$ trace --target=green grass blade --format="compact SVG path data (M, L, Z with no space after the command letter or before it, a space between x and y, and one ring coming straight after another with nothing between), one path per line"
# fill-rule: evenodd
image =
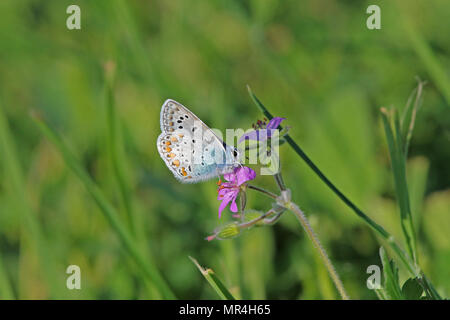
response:
M376 289L374 290L379 300L389 300L386 293L384 289Z
M417 253L414 229L410 207L409 196L406 178L406 166L403 151L404 150L403 141L401 134L400 122L396 112L394 111L391 116L386 109L382 108L381 111L384 128L388 144L388 146L394 178L394 183L398 202L400 210L401 225L406 241L409 253L415 263L417 264ZM392 127L391 122L393 122L394 130Z
M26 231L25 238L30 242L29 246L38 252L40 266L46 283L49 287L49 293L50 297L61 297L62 292L59 289L63 287L56 283L54 262L55 258L50 259L49 251L49 247L43 235L40 223L36 217L29 200L26 190L26 185L24 175L17 155L15 143L8 126L7 120L0 105L0 151L1 159L7 178L8 188L11 192L11 198L21 215L21 221L25 228L21 230Z
M397 243L392 235L387 232L384 228L369 217L360 209L337 188L322 172L312 161L294 140L287 134L284 137L290 146L325 184L357 215L384 239L388 242L390 246L396 253L410 273L414 276L419 276L415 266L407 255ZM274 118L268 110L255 95L254 95L249 86L247 86L250 96L262 113L269 119ZM282 128L280 125L280 131Z
M418 79L418 84L415 90L413 91L412 95L408 101L407 105L403 113L401 121L401 130L406 129L406 134L404 146L404 151L403 149L405 161L407 160L409 146L412 135L414 129L417 112L421 104L423 91L423 87L426 83ZM411 98L415 94L414 104L413 105ZM408 113L410 113L409 119L408 123L406 122ZM409 107L412 106L412 108ZM411 111L408 110L411 109Z
M212 269L205 269L201 266L200 265L197 260L192 257L189 256L189 257L199 270L211 286L216 292L222 300L236 300L233 296L222 282L221 282Z
M390 299L397 300L402 300L404 299L399 283L398 274L398 270L394 262L389 259L383 247L381 247L379 252L383 267L383 271L385 282L384 288L386 293Z
M411 210L409 193L406 175L406 158L404 152L405 145L402 137L400 124L398 114L395 109L394 116L394 124L397 140L397 157L399 174L398 175L398 187L401 197L400 203L402 203L401 210L401 223L402 227L410 253L414 262L418 265L418 256L416 244L416 237Z
M448 106L450 106L450 81L446 72L446 68L441 65L433 51L429 45L413 25L409 18L404 15L399 7L398 9L403 17L404 26L408 38L411 43L413 48L425 66L434 82L446 101Z
M69 150L60 137L39 118L34 117L35 121L43 134L49 139L58 150L62 156L66 164L75 174L80 180L99 207L101 211L119 238L126 251L129 253L143 273L155 286L160 292L164 298L172 299L176 298L173 293L155 266L147 261L144 257L138 246L127 229L119 218L115 208L111 205L102 192L89 176L75 157Z
M122 203L125 210L130 230L133 235L136 235L136 226L135 215L133 207L131 192L131 188L129 184L129 180L125 168L125 159L122 141L121 126L120 120L118 119L113 90L113 70L107 70L107 76L109 75L106 85L106 99L108 136L109 154L114 173L119 189ZM113 68L112 63L109 69Z
M442 298L434 287L429 279L422 273L421 278L421 283L425 289L426 294L433 299L438 300L442 300Z
M0 254L0 300L12 300L14 299L14 295L12 290L11 285L6 272L3 265L2 257Z

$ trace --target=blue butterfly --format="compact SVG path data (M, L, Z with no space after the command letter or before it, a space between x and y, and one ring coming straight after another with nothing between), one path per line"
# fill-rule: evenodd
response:
M205 124L194 114L188 109L181 104L168 98L164 103L161 109L160 123L162 132L157 139L157 148L161 157L167 166L178 180L184 183L195 183L213 178L225 174L233 172L234 168L240 166L239 153L237 149L227 145Z

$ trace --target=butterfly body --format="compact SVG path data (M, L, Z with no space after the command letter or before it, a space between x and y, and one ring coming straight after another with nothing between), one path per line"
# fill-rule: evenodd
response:
M161 109L160 123L162 132L157 139L157 148L161 157L167 166L178 180L184 183L194 183L207 180L233 171L235 167L239 165L238 156L236 149L227 145L205 124L194 114L188 109L181 104L171 99L167 99L164 103Z

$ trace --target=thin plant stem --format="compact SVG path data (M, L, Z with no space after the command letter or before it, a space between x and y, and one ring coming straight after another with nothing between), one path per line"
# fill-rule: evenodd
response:
M279 212L273 217L269 218L265 218L263 222L265 222L263 223L267 225L271 225L273 224L281 217L285 210L284 210L280 212Z
M290 201L288 201L282 206L293 212L310 238L318 252L324 263L330 276L334 283L343 300L348 300L350 299L344 288L344 287L333 265L321 243L304 214L297 205ZM280 171L274 177L279 187L282 192L287 190ZM276 195L268 191L258 187L250 185L248 185L248 188L259 191L272 198L279 199ZM258 221L270 215L275 211L272 210L247 223L252 225ZM280 217L283 212L279 212L271 222L274 222ZM244 223L241 227L248 227Z
M290 201L288 201L284 206L295 214L295 215L300 222L303 228L307 233L314 245L318 251L326 267L328 272L341 296L345 300L349 300L349 296L348 296L338 275L333 265L326 252L304 214L297 205ZM274 175L275 180L278 186L282 192L287 190L282 177L281 170L278 173Z
M254 186L255 185L248 185L247 187L250 189L258 191L274 199L277 199L278 196L275 194L262 188Z
M282 177L280 170L278 173L274 175L275 181L276 179L277 184L279 187L280 191L285 191L286 189L286 185L285 187L284 181Z
M325 250L322 246L317 236L312 228L309 223L306 217L297 205L292 202L285 203L287 209L293 212L299 221L313 243L313 244L319 253L326 267L328 272L334 283L343 300L348 300L350 299L344 288L343 284L338 275L334 267Z
M246 194L245 190L241 190L243 191L240 194L239 204L239 208L241 215L243 215L246 205L247 199L246 201Z
M252 220L244 223L239 224L239 227L242 228L248 228L252 226L263 219L276 212L272 209L267 212Z

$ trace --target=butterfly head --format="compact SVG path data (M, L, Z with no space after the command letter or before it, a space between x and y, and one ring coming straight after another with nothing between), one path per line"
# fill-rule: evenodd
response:
M238 149L232 146L228 146L227 144L226 149L226 161L227 165L233 168L237 167L241 165L240 157L240 153Z

